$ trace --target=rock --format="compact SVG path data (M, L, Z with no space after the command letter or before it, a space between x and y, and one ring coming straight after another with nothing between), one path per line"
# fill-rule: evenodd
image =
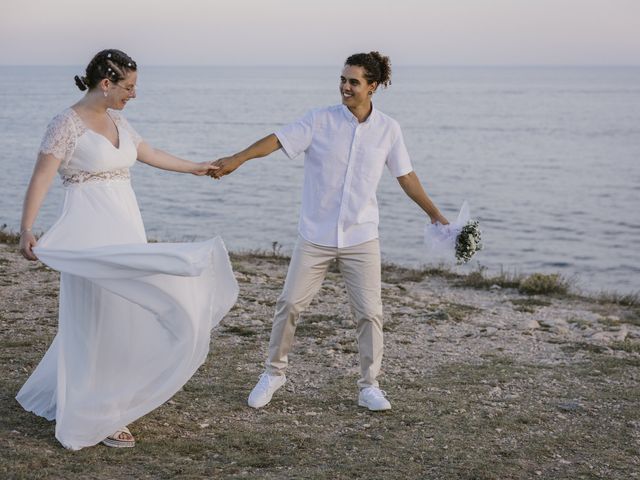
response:
M626 325L622 325L618 331L615 335L615 340L620 341L624 341L627 337L629 333L628 328Z
M498 330L497 328L493 327L486 327L485 329L481 330L481 333L486 336L491 336L495 334Z
M489 327L494 327L497 329L503 329L507 326L506 325L505 321L501 318L493 318L495 319L491 319L491 324L489 325L484 325L482 326Z
M561 335L567 335L570 333L570 329L568 325L564 325L560 324L558 325L553 325L550 330L553 334L554 333Z
M411 315L415 314L415 310L413 308L409 307L400 307L394 312L398 315Z
M610 341L611 339L611 332L600 331L591 335L590 338L591 340L601 342Z
M446 312L442 310L438 310L431 312L428 314L428 318L432 318L433 319L447 321L451 319L450 315Z
M539 322L533 319L529 319L522 324L522 328L526 330L530 330L539 329L541 328Z
M497 387L492 388L489 393L489 397L493 398L498 397L500 397L502 394L502 390L500 387L496 386Z
M577 401L570 401L568 402L564 402L557 405L557 407L561 410L569 412L574 411L578 411L583 409L582 405Z
M619 330L615 331L603 331L597 332L591 335L590 339L594 341L603 342L620 341L624 341L628 335L628 327L624 324Z

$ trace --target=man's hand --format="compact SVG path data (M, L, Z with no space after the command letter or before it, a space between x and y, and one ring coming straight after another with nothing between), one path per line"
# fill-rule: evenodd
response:
M443 225L448 225L449 221L443 215L438 212L435 216L429 217L431 218L431 222L432 224L439 223Z
M218 179L233 172L240 166L247 161L256 158L264 157L283 147L275 134L270 134L254 143L245 149L231 156L220 158L211 164L219 169L209 174L213 178Z
M223 176L227 175L231 173L244 163L234 156L229 157L224 157L212 162L212 166L216 168L208 174L215 179L219 179Z

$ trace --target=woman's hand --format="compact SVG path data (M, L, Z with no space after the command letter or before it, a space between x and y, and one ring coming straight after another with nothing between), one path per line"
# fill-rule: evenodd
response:
M20 253L27 259L33 261L37 260L37 258L31 249L36 246L37 242L35 237L31 231L27 230L22 233L20 238L19 247Z
M245 162L252 159L264 157L283 147L275 134L270 134L254 143L242 151L228 157L223 157L211 163L219 169L209 174L214 178L218 179L233 172Z
M193 169L190 173L197 176L202 176L206 175L213 176L220 167L213 165L213 162L207 161L205 162L195 163Z

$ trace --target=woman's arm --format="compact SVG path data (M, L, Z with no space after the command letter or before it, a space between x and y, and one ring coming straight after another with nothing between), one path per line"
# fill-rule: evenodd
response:
M194 162L180 158L158 149L154 148L142 141L138 146L137 153L139 161L160 169L184 173L189 173L200 176L212 173L212 172L218 169L209 162Z
M30 260L38 260L32 249L37 243L35 237L32 232L32 228L42 203L48 191L58 169L60 165L61 161L51 154L45 154L41 153L38 157L24 200L20 230L20 241L19 246L21 254L26 258Z
M271 134L254 143L245 149L231 156L219 159L212 164L219 168L210 175L217 179L231 173L244 163L249 160L266 156L283 147L275 134Z
M409 197L429 215L432 223L438 222L445 225L449 223L447 219L442 215L425 191L417 175L413 171L408 174L397 178L398 182Z

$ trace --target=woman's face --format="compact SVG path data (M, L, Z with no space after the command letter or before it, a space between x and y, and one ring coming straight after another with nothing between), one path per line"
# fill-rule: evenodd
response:
M369 93L375 90L375 83L369 84L364 76L365 71L363 67L357 66L345 65L341 75L339 88L343 105L352 108L369 105L371 97Z
M117 82L113 82L109 81L108 98L109 108L121 110L126 106L127 102L136 96L137 72L133 71L129 71L126 75L125 78Z

